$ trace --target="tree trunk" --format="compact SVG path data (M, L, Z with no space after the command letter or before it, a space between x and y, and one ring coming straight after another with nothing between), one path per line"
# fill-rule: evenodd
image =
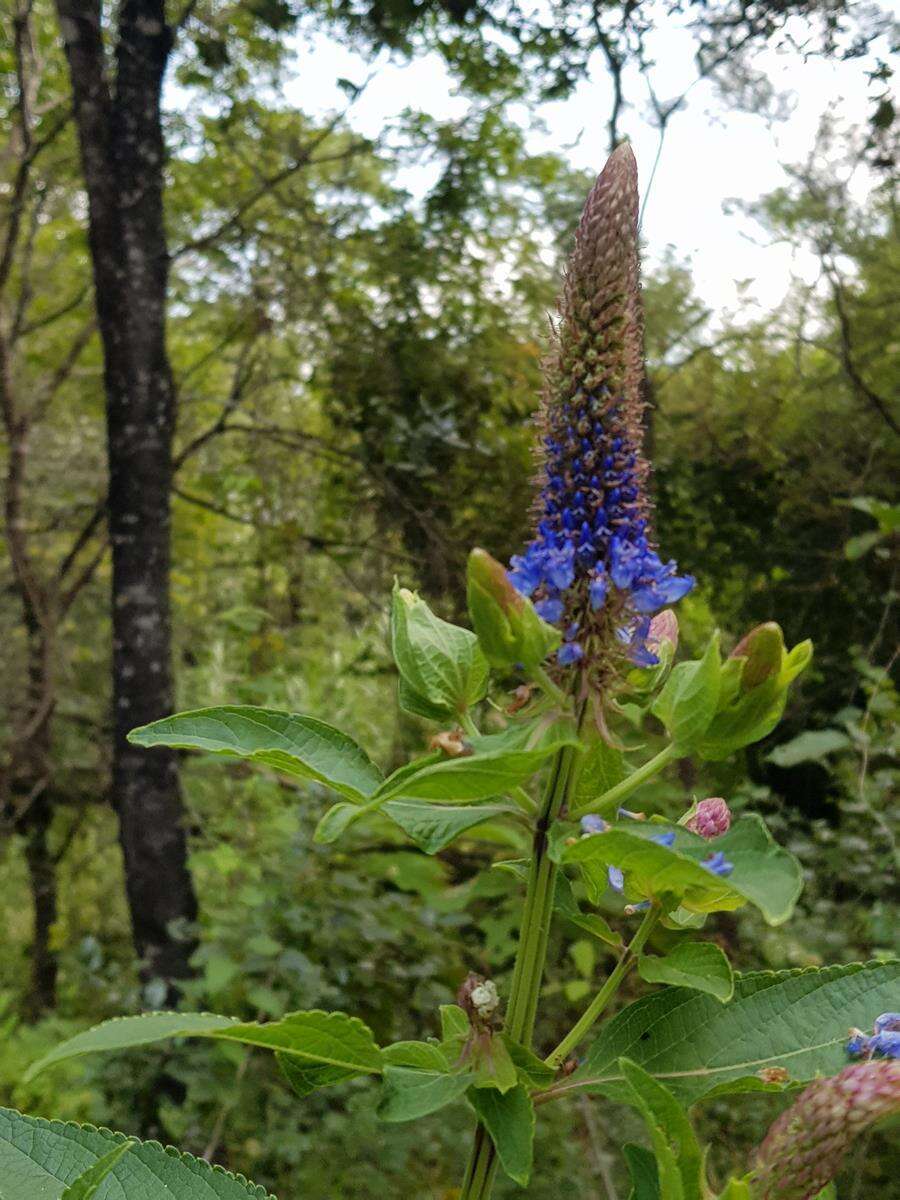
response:
M143 751L129 746L125 736L132 729L173 711L169 594L170 554L170 498L175 398L165 339L168 258L163 217L164 148L159 98L172 41L161 0L124 0L120 7L114 88L107 85L100 3L56 0L69 66L89 209L89 235L98 319L104 352L109 478L108 518L112 555L113 702L114 706L113 799L119 818L134 939L145 981L164 980L167 1003L177 998L177 981L190 975L189 959L195 945L183 931L196 917L196 902L186 860L184 817L175 754L167 750Z
M49 835L53 814L48 796L44 794L36 800L29 811L24 831L26 860L28 868L33 910L33 940L31 954L31 985L25 1005L27 1018L33 1022L54 1009L56 1000L56 988L58 969L58 956L51 942L52 932L58 914L57 862L50 845Z

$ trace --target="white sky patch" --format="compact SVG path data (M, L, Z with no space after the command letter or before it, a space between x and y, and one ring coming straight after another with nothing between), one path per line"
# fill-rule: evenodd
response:
M672 117L644 214L642 231L650 261L658 260L668 244L692 264L697 293L717 313L772 309L783 299L792 275L811 279L816 267L810 256L794 255L785 245L764 245L765 234L745 213L724 211L728 199L752 200L788 181L781 164L803 161L809 155L821 117L827 112L847 125L864 124L871 108L863 64L805 60L797 51L768 49L758 54L753 65L767 75L776 91L788 94L790 116L775 122L766 115L735 111L722 102L712 84L703 80L691 89L684 110ZM393 62L385 55L370 61L320 32L299 42L295 74L285 87L287 99L312 117L343 108L348 100L336 80L371 81L348 115L352 127L373 138L406 107L421 109L442 120L463 117L469 100L455 93L453 79L438 55L432 53L408 63ZM529 131L528 144L534 151L557 150L578 167L599 171L605 158L611 86L599 54L569 99L541 105L534 115L521 106L511 110ZM669 22L652 36L654 90L663 102L682 93L694 80L694 42L690 32ZM650 120L647 87L635 70L626 76L626 97L631 103L622 115L621 130L632 140L644 185L650 178L659 138ZM435 176L426 168L404 170L399 182L420 195ZM865 192L865 179L856 184Z

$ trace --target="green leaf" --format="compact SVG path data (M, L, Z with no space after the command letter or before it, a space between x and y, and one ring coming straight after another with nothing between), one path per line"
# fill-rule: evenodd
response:
M0 1200L63 1200L67 1188L111 1153L127 1146L129 1152L112 1167L99 1195L137 1200L271 1200L264 1189L209 1163L152 1142L142 1143L110 1131L28 1117L6 1108L0 1108Z
M505 1033L501 1035L522 1082L532 1088L542 1088L548 1086L556 1076L556 1068L549 1066L530 1049L512 1039Z
M276 1052L276 1060L283 1075L295 1093L302 1098L323 1087L332 1086L358 1076L361 1073L353 1069L339 1067L324 1063L307 1063L292 1057L286 1053Z
M395 584L392 601L391 626L393 654L402 678L413 696L424 702L424 707L442 711L448 716L457 715L483 698L487 690L489 667L475 634L438 618L416 594Z
M560 1091L584 1089L620 1099L624 1080L617 1059L626 1056L639 1064L688 1106L711 1094L727 1094L750 1090L776 1090L760 1080L759 1072L768 1067L784 1067L794 1084L805 1083L819 1075L835 1075L848 1063L845 1050L848 1027L871 1028L876 1017L895 1003L900 972L900 962L860 964L794 971L755 973L736 977L734 998L726 1006L701 992L671 987L636 1001L606 1023L577 1072L556 1087Z
M577 927L591 934L615 949L620 949L623 945L621 935L614 931L602 916L594 913L585 913L581 908L573 892L571 882L562 870L557 875L554 902L555 911Z
M570 807L575 810L585 808L598 798L623 781L628 776L628 769L622 752L611 746L595 731L580 762L575 781L573 798Z
M86 1053L116 1050L144 1045L174 1037L198 1037L233 1041L283 1052L286 1056L306 1062L321 1063L356 1073L379 1073L382 1066L381 1054L368 1027L358 1019L342 1013L330 1013L315 1010L288 1014L280 1020L267 1023L245 1023L209 1014L190 1014L167 1012L113 1019L75 1036L50 1052L30 1069L25 1079L30 1079L51 1065Z
M533 1103L525 1088L520 1085L503 1094L493 1090L471 1090L468 1095L469 1101L494 1142L500 1162L507 1175L522 1187L527 1186L532 1165L535 1118Z
M660 1200L659 1178L656 1159L652 1151L636 1144L626 1144L622 1147L632 1185L629 1200Z
M778 924L789 918L802 887L802 872L794 857L775 843L759 816L746 814L712 844L680 827L673 827L677 839L671 849L652 840L666 827L657 822L629 822L617 824L605 832L585 837L566 849L562 861L582 863L599 862L621 868L625 873L626 894L631 900L647 897L677 897L685 908L693 912L730 911L748 901L756 905L770 924ZM721 851L734 868L729 877L716 876L700 864L714 851Z
M483 804L476 807L418 803L402 801L387 801L384 806L384 812L407 833L414 843L427 854L436 854L454 841L466 831L493 819L505 817L516 811L507 805L495 804Z
M468 1037L471 1027L466 1013L460 1006L453 1004L439 1006L439 1011L441 1027L442 1040L460 1037Z
M727 1183L725 1188L720 1194L717 1200L753 1200L750 1184L746 1179L731 1178ZM836 1200L835 1194L827 1195L827 1190L819 1194L818 1200Z
M401 674L398 681L398 702L401 709L413 715L422 717L433 722L444 722L452 719L444 706L433 704L424 697L419 695Z
M62 1192L61 1200L92 1200L101 1184L113 1170L122 1158L138 1143L133 1139L129 1139L114 1147L89 1167Z
M782 768L792 767L804 762L818 762L830 754L847 748L852 744L849 737L843 732L833 729L824 729L815 731L808 731L777 747L766 756L767 760Z
M491 751L448 759L425 766L412 773L402 768L386 780L374 798L383 801L396 798L464 803L485 799L506 793L525 782L551 757L564 746L577 744L572 735L561 733L557 739L533 748Z
M730 963L721 948L713 943L697 942L682 942L664 957L642 956L639 961L638 968L641 978L650 983L659 983L690 988L710 994L723 1003L731 999L734 989L734 980Z
M433 1042L413 1041L402 1041L387 1046L382 1051L384 1062L392 1066L400 1066L435 1072L446 1072L450 1070L450 1063L441 1048Z
M313 837L314 842L325 845L335 843L352 823L364 814L364 807L343 800L331 806L323 815L317 824Z
M719 701L721 668L718 635L716 632L710 640L702 659L677 665L672 671L664 687L651 706L651 712L661 720L676 745L686 750L691 749L703 735L714 717Z
M844 543L844 555L850 561L855 561L862 557L883 539L885 534L878 530L865 532L851 537Z
M357 743L337 729L312 717L249 706L223 706L180 713L134 730L127 737L131 743L145 747L164 746L205 751L213 754L254 761L293 776L316 780L357 801L369 798L382 783L382 774Z
M491 665L502 668L521 664L533 670L561 641L561 633L539 617L531 602L512 587L505 568L485 551L476 548L470 553L467 566L467 600L471 620L483 650Z
M471 1059L475 1074L474 1084L477 1089L487 1088L507 1092L518 1084L518 1073L505 1039L499 1034L488 1033L474 1038Z
M641 1113L649 1130L659 1172L661 1200L702 1200L705 1189L703 1183L703 1157L695 1134L686 1114L670 1091L634 1062L624 1057L618 1060L625 1084L628 1102Z
M384 1071L382 1097L378 1106L378 1114L385 1122L402 1122L417 1119L436 1111L461 1098L472 1084L472 1076L468 1074L457 1074L418 1070L405 1067L385 1066Z

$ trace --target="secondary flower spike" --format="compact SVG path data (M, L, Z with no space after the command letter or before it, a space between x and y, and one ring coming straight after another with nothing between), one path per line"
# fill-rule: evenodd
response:
M876 1121L900 1111L900 1065L891 1062L873 1061L850 1066L834 1077L816 1080L806 1088L794 1104L777 1118L756 1154L751 1189L754 1200L812 1200L837 1173L847 1152L854 1140Z
M587 198L567 271L550 355L545 365L545 385L541 405L536 536L523 553L511 560L510 580L520 592L533 598L539 615L565 631L556 661L563 667L582 661L599 672L618 654L644 667L659 661L646 644L651 615L683 597L693 586L693 577L679 574L674 562L663 563L652 541L647 485L648 465L642 454L644 401L643 324L639 279L637 167L628 144L616 148Z

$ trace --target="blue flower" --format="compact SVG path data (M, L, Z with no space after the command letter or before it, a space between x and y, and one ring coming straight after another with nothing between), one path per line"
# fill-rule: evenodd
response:
M861 1030L852 1030L846 1048L847 1053L854 1056L858 1056L868 1051L870 1040Z
M653 836L652 841L666 847L670 847L674 845L676 835L674 831L666 831Z
M624 876L621 869L613 866L608 866L608 881L611 888L618 893L622 893L624 888Z
M877 1017L874 1023L874 1031L876 1035L885 1031L900 1031L900 1013L887 1012L882 1014Z
M873 1037L869 1039L867 1048L870 1055L876 1055L900 1060L900 1031L886 1030L881 1032L876 1032Z
M606 821L597 814L587 814L582 817L580 822L583 835L590 835L605 832L609 827Z
M722 851L716 851L699 864L712 873L723 878L729 876L732 872L734 868L734 864L727 860Z
M571 665L583 658L584 652L582 646L576 642L568 642L561 646L557 653L557 661L561 667Z
M552 624L556 624L562 619L564 612L564 605L563 601L557 598L551 599L548 598L537 602L535 605L535 610L542 619Z

